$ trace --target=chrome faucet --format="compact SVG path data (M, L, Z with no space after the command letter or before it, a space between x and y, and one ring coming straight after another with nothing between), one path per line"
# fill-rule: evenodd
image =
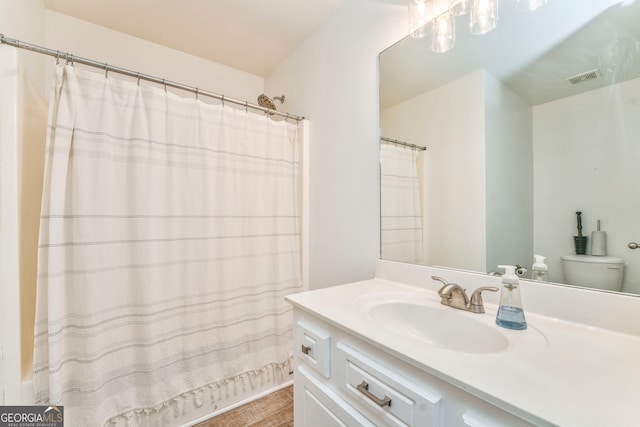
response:
M481 293L486 290L487 291L496 292L500 289L496 287L481 287L476 289L472 294L470 300L465 291L460 285L454 283L450 283L443 279L437 276L431 276L432 279L443 283L443 286L438 290L438 294L441 298L441 304L455 308L480 314L485 312Z

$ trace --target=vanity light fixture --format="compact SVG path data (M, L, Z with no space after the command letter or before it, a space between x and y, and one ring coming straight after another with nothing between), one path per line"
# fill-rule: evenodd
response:
M498 0L472 0L470 11L470 32L475 35L480 35L485 34L496 28L498 21Z
M453 0L449 8L449 13L454 16L460 16L465 15L470 12L471 0Z
M433 26L433 0L409 0L409 35L414 38L424 38L432 32Z
M485 34L496 28L498 21L498 0L409 0L409 35L414 38L422 38L431 34L432 38L431 49L435 52L446 52L455 46L455 17L469 14L469 29L472 34L477 35ZM547 0L515 0L519 9L523 10L532 11L546 4Z
M453 48L455 44L455 22L454 17L450 12L445 12L434 19L431 49L437 53L443 53Z

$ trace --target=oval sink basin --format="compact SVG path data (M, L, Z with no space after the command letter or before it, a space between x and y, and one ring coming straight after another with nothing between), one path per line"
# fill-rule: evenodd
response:
M424 341L432 345L455 351L474 353L493 353L505 350L509 347L509 340L493 325L471 317L483 315L471 314L445 306L437 307L405 301L389 301L369 306L368 313L372 320L382 327L395 333L404 335Z

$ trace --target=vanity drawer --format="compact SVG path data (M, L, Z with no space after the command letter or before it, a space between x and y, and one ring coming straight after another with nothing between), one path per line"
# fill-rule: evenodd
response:
M330 378L330 366L331 338L329 333L317 327L303 321L298 321L296 325L295 348L294 346L295 355L326 378Z
M296 427L376 427L371 422L353 408L333 391L330 387L318 379L304 366L300 366L296 369L295 376L294 421Z
M441 422L441 396L437 393L415 384L406 378L392 371L353 348L342 343L338 343L336 356L334 361L336 374L339 385L354 401L358 406L376 414L376 418L388 425L395 426L439 426Z

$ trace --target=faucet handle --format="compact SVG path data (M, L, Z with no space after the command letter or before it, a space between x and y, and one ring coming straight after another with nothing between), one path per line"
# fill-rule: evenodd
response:
M475 290L471 295L469 307L470 311L477 313L485 313L482 296L482 291L486 291L495 292L499 291L499 288L495 287L480 287Z
M455 285L452 283L450 283L444 279L440 277L436 276L430 276L433 280L441 282L443 285L438 291L439 296L442 298L450 298L450 295L446 295L450 293L451 285Z
M449 284L446 280L440 277L436 276L431 276L431 279L443 283L445 286Z

